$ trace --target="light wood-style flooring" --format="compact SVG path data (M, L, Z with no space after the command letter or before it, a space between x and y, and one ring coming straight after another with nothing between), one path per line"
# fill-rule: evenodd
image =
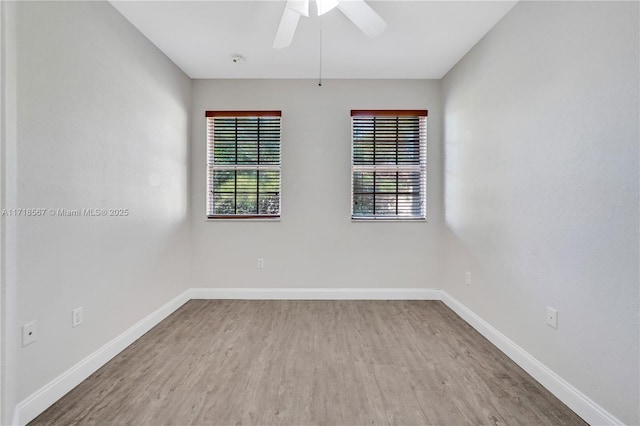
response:
M443 304L437 301L281 301L191 300L35 419L31 424L152 425L481 425L584 425L581 419Z

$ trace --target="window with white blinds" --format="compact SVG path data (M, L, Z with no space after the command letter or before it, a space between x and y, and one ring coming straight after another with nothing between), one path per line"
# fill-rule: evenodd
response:
M280 218L281 174L280 139L281 111L206 111L207 122L208 161L207 186L207 217L212 219L221 218Z
M351 114L352 122L352 220L386 219L426 219L426 110L352 110Z

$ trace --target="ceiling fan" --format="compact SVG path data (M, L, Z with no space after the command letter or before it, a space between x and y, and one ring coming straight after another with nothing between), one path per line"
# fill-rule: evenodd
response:
M368 36L372 38L383 33L387 25L377 12L373 9L363 0L315 0L316 2L318 15L320 16L337 7L340 11ZM281 48L288 47L291 43L299 20L301 16L309 17L309 0L288 0L273 43L273 48Z

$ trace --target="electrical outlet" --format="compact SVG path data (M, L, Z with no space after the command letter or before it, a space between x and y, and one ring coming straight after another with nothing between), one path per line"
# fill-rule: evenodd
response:
M471 284L471 274L468 270L465 275L465 284L468 286L472 285Z
M258 258L257 261L257 268L262 269L264 268L264 259L262 258Z
M36 321L32 321L22 326L22 346L25 347L29 345L37 340L37 326Z
M555 329L559 328L558 327L558 311L550 307L547 307L547 313L546 317L547 325Z
M72 310L72 327L76 327L83 323L83 307L79 307Z

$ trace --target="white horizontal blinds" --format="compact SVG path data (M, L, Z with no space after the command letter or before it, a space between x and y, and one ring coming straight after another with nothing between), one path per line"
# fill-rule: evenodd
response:
M207 216L213 218L280 217L281 168L280 149L280 133L281 115L280 111L246 111L235 112L231 111L219 112L207 111L208 142L208 183Z
M423 219L426 215L426 123L427 111L353 111L352 116L352 219Z

